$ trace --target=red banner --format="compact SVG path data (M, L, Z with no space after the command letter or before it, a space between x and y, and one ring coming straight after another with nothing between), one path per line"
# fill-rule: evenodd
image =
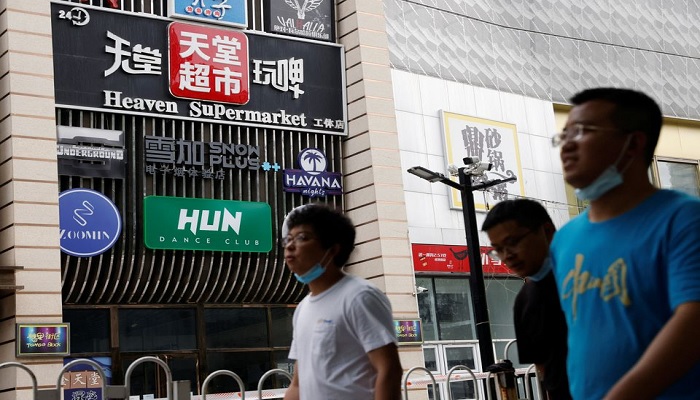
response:
M466 273L470 272L470 267L467 250L467 246L459 245L414 244L412 244L412 251L414 271L421 272L453 272ZM493 248L482 246L480 250L483 274L512 275L503 262L494 260L486 253Z

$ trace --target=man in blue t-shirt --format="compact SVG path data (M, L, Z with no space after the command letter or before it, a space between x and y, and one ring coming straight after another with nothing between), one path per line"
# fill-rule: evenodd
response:
M656 102L645 94L627 89L598 88L583 91L570 99L573 106L563 131L553 137L552 145L559 146L565 180L576 189L576 196L591 203L587 210L564 226L554 237L551 254L561 302L568 326L568 356L567 367L572 395L576 400L655 399L700 399L700 218L700 199L674 191L657 189L649 182L648 171L658 139L662 122L661 112Z

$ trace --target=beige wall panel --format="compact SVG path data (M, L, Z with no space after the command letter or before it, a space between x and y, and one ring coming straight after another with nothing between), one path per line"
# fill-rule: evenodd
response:
M384 236L381 240L382 254L389 257L394 256L402 256L410 254L410 248L409 243L407 238L384 238Z
M53 271L40 271L24 270L16 272L16 284L24 286L24 291L31 292L61 292L61 272L59 268Z
M13 116L11 126L6 132L3 126L0 126L0 134L5 135L10 133L14 136L37 138L44 138L56 141L56 125L54 117L46 118L36 118L21 116Z
M23 225L16 224L15 226L16 246L36 246L40 244L42 246L59 246L59 230L58 225L50 226L45 226Z
M377 206L380 214L386 219L394 221L407 221L405 206L403 199L397 199L392 202L386 202L378 203Z
M9 68L14 72L28 72L36 75L53 76L53 65L51 56L47 55L30 54L15 52L9 59Z
M14 187L15 202L35 202L51 204L58 204L58 182L41 182L19 181L11 182ZM54 180L57 180L57 175L54 175ZM2 193L0 190L0 200Z
M391 132L397 132L396 127L396 121L395 116L388 116L380 115L368 114L368 118L369 128L374 131Z
M357 244L353 253L353 261L358 262L356 261L375 258L382 256L382 246L379 240L370 238L369 241L361 242L360 240L356 240ZM375 276L381 273L381 270L376 272Z
M18 114L26 116L49 118L55 117L55 103L53 97L53 93L50 93L50 98L31 96L27 96L16 94L12 94L12 102L11 109L13 114Z
M356 237L361 239L357 241L362 241L371 240L379 237L380 232L379 225L377 221L372 221L374 222L369 222L356 227Z
M413 289L414 283L414 278L412 274L408 274L404 275L384 275L370 279L371 282L383 290L387 293L392 294L398 293L399 294L406 294L404 289L409 288Z
M42 35L17 31L9 31L9 52L17 52L44 55L52 55L52 41L50 35ZM42 19L50 26L50 18L47 17Z
M346 187L361 188L370 185L374 183L374 174L372 168L366 168L368 169L361 170L351 174L346 174L344 177L344 183Z
M371 145L371 135L366 131L360 133L355 133L354 135L347 138L342 142L344 153L346 156L350 154L355 154L359 152L364 151Z
M358 261L352 257L350 261L351 265L346 269L350 272L356 275L365 277L370 276L377 276L379 271L383 270L385 274L400 274L404 273L407 267L411 265L411 261L410 256L404 256L400 257L384 257L383 261L378 259L367 260L360 264L352 264Z
M12 141L11 139L9 140L4 140L0 142L0 162L5 162L11 158L12 158Z
M60 256L61 254L60 247L58 244L52 248L41 248L23 247L15 248L15 265L24 267L27 270L35 269L60 268L61 262Z
M394 167L400 167L400 154L398 148L390 149L375 148L372 154L372 161L371 165L375 167L379 166Z
M18 93L37 96L49 96L53 98L54 94L54 86L53 78L49 76L39 76L16 73L11 75L10 88L13 93Z
M363 204L363 205L356 208L352 208L348 207L346 202L346 213L356 224L360 224L365 223L369 221L374 221L378 219L377 208L374 203Z
M16 313L15 307L16 301L16 296L9 295L11 296L4 297L0 303L0 320L9 320L14 318Z
M682 158L694 160L700 160L700 126L685 126L681 125L679 128L679 139Z
M347 87L347 99L349 105L361 99L365 96L365 89L366 81L359 81ZM347 116L351 119L355 118L359 115L355 114L350 114Z
M345 49L345 59L346 69L354 66L360 64L366 60L362 59L363 54L361 53L361 49L358 45L358 47L348 48ZM343 42L341 39L340 43L343 44ZM0 41L2 38L0 36Z
M14 214L16 219L16 223L21 224L30 224L53 225L58 226L59 222L59 217L58 208L56 205L44 204L37 204L15 203L10 208L14 208Z
M13 204L9 204L11 205L1 208L0 209L0 229L11 225L15 223L14 214L14 209Z
M377 184L375 192L378 201L395 201L403 198L401 196L403 193L403 186L400 184Z
M57 167L57 163L55 159L51 161L45 161L27 160L16 159L12 160L14 172L13 170L14 179L17 179L30 181L34 180L41 181L57 182L58 176ZM55 145L52 146L55 150Z
M360 40L363 46L366 46L382 48L388 48L388 38L385 32L383 31L367 29L361 29L359 32Z
M48 8L40 10L36 10L32 12L18 12L13 10L9 12L9 22L8 28L13 31L20 32L26 32L43 35L51 35L51 20Z
M62 359L53 357L49 358L42 358L39 361L27 362L28 359L19 359L18 361L25 363L32 371L36 375L38 386L41 388L48 388L53 387L55 388L60 368L51 363L62 363ZM32 383L31 379L27 373L22 373L17 375L17 386L22 387L31 387Z
M25 12L30 12L40 14L48 14L50 11L49 4L49 0L34 0L30 1L24 0L4 0L0 4L0 8L4 8L3 3L8 7L12 12L20 11Z
M370 61L370 62L385 65L389 65L389 53L387 49L382 49L373 47L369 47L361 46L360 49L362 59Z
M680 142L679 130L677 125L665 123L662 128L658 143L655 152L656 155L667 157L679 157L682 153Z
M373 169L375 182L379 184L398 185L402 185L402 169L397 166L375 166ZM399 200L403 198L390 199L393 200Z
M13 156L17 158L26 158L46 160L55 162L57 158L56 153L56 140L40 139L35 139L23 137L13 137L11 140Z
M0 250L4 250L5 248L13 246L15 242L15 226L4 227L0 232Z
M372 156L371 151L362 151L364 152L357 153L350 156L346 156L343 161L343 170L345 174L350 174L356 171L371 167L373 163L372 162Z
M416 297L411 294L390 294L388 296L392 305L392 309L395 315L416 315L412 313L414 313L417 308L417 302Z
M379 222L379 231L381 232L381 236L387 238L398 238L405 239L408 235L408 225L407 221L394 221L385 219Z
M38 321L40 321L47 317L53 317L62 315L62 304L61 293L42 293L26 294L21 291L16 294L17 300L17 317L18 321L31 322L23 320L34 318Z
M368 205L374 204L376 201L375 191L374 186L369 186L367 187L362 187L359 189L348 192L345 193L345 198L346 210L351 210ZM376 220L376 212L370 215L361 215L358 213L352 218L355 223L361 223L365 222L374 216ZM350 185L346 185L347 188Z
M349 138L351 138L357 134L360 134L369 131L369 121L367 115L364 115L357 118L350 120L348 124ZM0 105L1 107L1 102Z
M8 249L0 254L0 264L4 265L15 266L21 266L20 264L16 262L15 256L17 248L11 248L13 249ZM4 300L0 299L0 303Z

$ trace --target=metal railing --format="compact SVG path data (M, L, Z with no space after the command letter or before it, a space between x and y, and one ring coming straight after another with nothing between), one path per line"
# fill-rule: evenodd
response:
M210 373L202 383L201 396L194 396L190 394L190 381L173 381L171 371L166 362L156 357L146 356L138 359L129 365L125 373L125 385L108 385L104 384L106 375L101 365L91 359L75 359L63 366L59 374L54 388L44 389L38 389L37 378L30 368L20 362L10 362L0 363L0 370L12 367L18 368L28 373L31 379L33 396L33 400L61 400L62 375L76 365L86 364L94 368L95 372L101 376L100 385L104 398L129 400L131 392L131 376L136 367L145 363L154 363L162 368L166 376L166 400L191 400L196 399L207 400L207 395L212 395L208 390L208 386L214 378L221 376L229 376L237 382L240 392L235 395L242 400L248 400L282 398L286 389L282 388L263 391L263 385L272 375L282 375L292 382L292 375L287 371L280 369L272 369L263 374L258 382L257 392L247 392L243 380L234 372L227 370L218 370ZM500 389L499 382L496 374L490 372L482 373L475 373L468 367L464 365L456 365L449 370L446 376L436 379L432 372L425 367L417 366L409 369L402 378L402 391L403 399L408 400L409 389L422 389L432 384L435 391L443 381L447 386L448 400L453 400L450 383L461 381L473 381L475 386L475 400L481 400L480 388L484 389L486 400L530 400L531 387L530 380L534 366L518 371L518 376L524 379L526 397L518 399L504 399L501 395L494 396L490 388L492 386ZM417 371L422 371L427 375L410 381L410 376ZM538 378L536 379L538 391L540 390ZM226 398L231 398L231 393L226 393Z

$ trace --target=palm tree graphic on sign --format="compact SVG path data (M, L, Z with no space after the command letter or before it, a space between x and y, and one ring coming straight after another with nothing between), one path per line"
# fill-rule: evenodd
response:
M317 149L310 148L306 149L300 153L299 160L302 169L306 172L312 175L316 175L326 170L326 157L321 151Z

